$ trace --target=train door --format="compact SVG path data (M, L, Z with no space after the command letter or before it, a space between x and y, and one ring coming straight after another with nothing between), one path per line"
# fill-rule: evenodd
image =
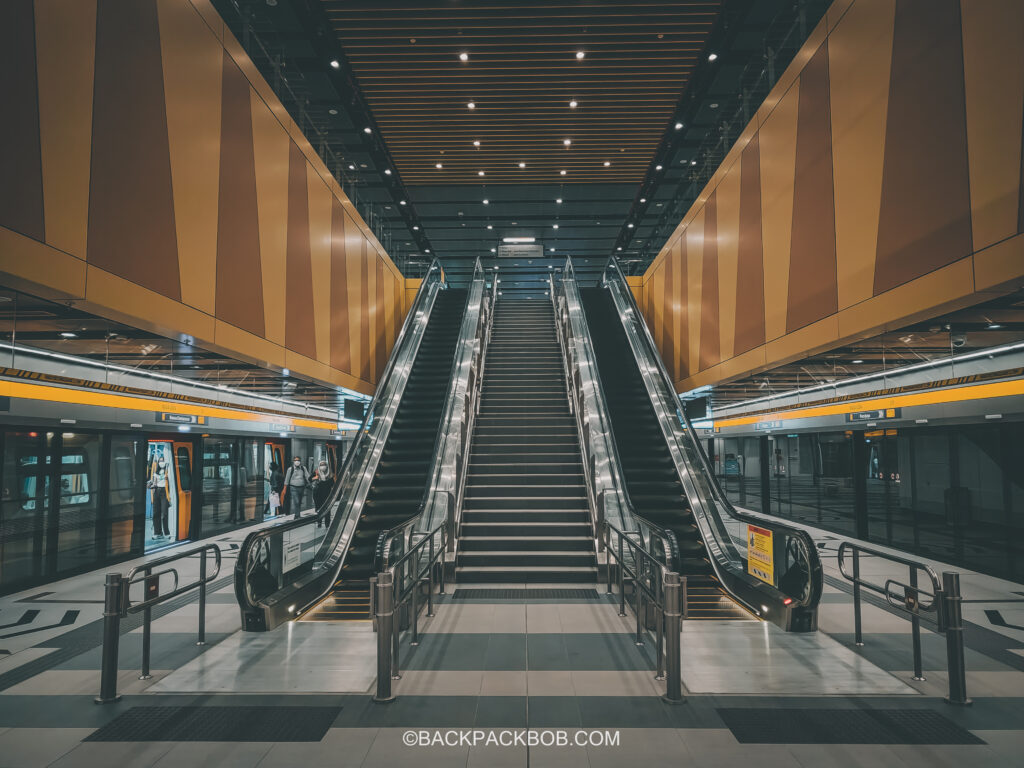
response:
M178 500L177 519L177 540L183 540L191 538L190 529L192 509L193 459L193 446L191 442L181 442L175 441L173 445L175 460L175 478L177 485Z
M271 478L272 472L272 464L276 464L278 472L284 473L285 467L285 446L283 442L267 441L264 447L264 506L266 516L271 516L284 512L280 506L273 510L270 509Z
M149 439L147 449L145 537L144 551L148 552L188 538L191 518L192 482L192 443L155 437Z

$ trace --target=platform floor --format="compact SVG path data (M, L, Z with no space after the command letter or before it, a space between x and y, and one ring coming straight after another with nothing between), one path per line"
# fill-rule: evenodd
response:
M120 703L98 706L92 702L99 682L99 604L101 574L85 576L0 599L0 625L17 622L27 609L41 612L31 622L0 630L0 715L0 768L40 766L261 766L725 766L1019 766L1024 749L1024 627L1020 627L1021 587L982 576L964 575L968 614L968 688L975 705L964 709L945 705L944 640L926 631L923 640L926 682L911 682L909 624L877 604L864 605L865 646L852 645L852 599L834 575L834 540L820 533L827 578L818 634L796 636L756 622L688 622L682 633L686 704L667 705L652 670L651 645L635 646L631 616L622 620L599 584L594 599L493 601L443 597L415 649L403 642L396 702L373 704L374 635L368 622L345 624L294 623L267 634L241 634L228 561L208 605L208 645L195 646L196 606L193 601L156 612L152 680L138 681L141 633L127 621L121 643ZM617 744L550 746L487 746L485 739L528 730L543 738L618 738ZM68 626L47 629L69 610L81 611ZM451 740L456 743L407 746L406 740ZM459 738L478 738L478 745L459 744Z

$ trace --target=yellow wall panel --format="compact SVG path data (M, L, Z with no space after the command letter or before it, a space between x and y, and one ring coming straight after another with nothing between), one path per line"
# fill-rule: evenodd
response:
M311 265L312 269L314 326L317 357L321 362L330 362L331 263L332 196L322 180L311 168L307 167L307 180Z
M1021 178L1021 140L1024 111L1024 2L1008 2L1004 0L961 0L970 191L971 196L973 245L977 251L1018 232L1018 206Z
M975 290L980 291L1003 290L1012 290L1024 284L1024 233L998 243L974 254L974 268Z
M740 192L741 163L734 163L717 187L717 219L720 351L722 360L727 360L734 355L739 242Z
M251 92L254 152L256 172L257 199L265 329L267 339L283 347L285 342L285 302L288 190L289 138L263 102L255 93Z
M688 226L684 234L686 239L687 275L687 314L686 318L689 348L688 368L692 372L699 370L699 357L701 314L701 301L704 223L704 208L701 208Z
M211 314L215 312L221 112L221 87L223 67L223 49L193 6L180 0L158 0L157 7L160 27L168 137L182 302Z
M788 283L793 207L798 99L798 87L793 87L785 94L759 131L765 302L765 332L768 340L784 335L786 330Z
M887 110L894 27L895 0L857 0L830 37L828 46L832 128L838 305L841 309L872 297L879 221Z
M370 380L376 382L376 377L379 353L377 342L378 324L379 316L377 302L377 282L376 255L367 242L366 249L366 278L368 303L366 309L368 316L369 333L368 337L369 343L368 355L370 360L369 373Z
M46 240L51 246L85 259L87 241L95 36L82 31L94 30L96 25L96 0L78 0L72 3L61 0L36 0L34 4L40 137Z
M0 273L3 285L24 290L46 298L63 299L75 299L84 297L86 292L86 265L84 260L53 248L7 228L0 227Z
M287 367L286 355L284 348L261 337L243 330L232 324L217 320L215 324L215 346L228 354L244 357L257 364L267 364L282 368Z
M361 316L365 309L362 305L360 284L362 279L361 271L363 236L350 217L346 216L345 227L345 258L347 270L348 301L345 308L348 313L348 324L350 336L351 362L350 373L358 377L362 369L362 365L367 353L363 345L361 335Z

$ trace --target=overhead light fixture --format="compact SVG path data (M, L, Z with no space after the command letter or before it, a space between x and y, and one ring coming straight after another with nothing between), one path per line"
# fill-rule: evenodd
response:
M558 224L554 224L553 227L553 229L558 229L559 227L559 225Z
M463 52L459 54L459 59L464 62L469 60L468 59L469 57L467 52Z
M480 142L479 140L475 140L474 139L473 144L475 147L479 147L480 146Z
M493 229L493 225L489 224L488 223L487 228L488 230L492 230Z
M708 59L709 62L714 62L718 57L717 53L711 53L709 54Z
M603 162L604 167L608 167L611 165L610 161L604 161L604 164Z
M400 203L400 205L406 205L407 203L407 201L405 200L401 200Z
M560 170L560 175L566 175L566 170L562 169L564 170Z
M479 170L478 172L478 176L484 176L485 174L486 173L482 170Z
M364 127L364 129L363 129L365 134L370 134L372 133L372 129L369 127Z
M348 168L350 169L348 170L356 170L356 168L354 164L349 164Z
M411 228L415 231L420 229L418 225L415 225Z
M663 169L663 166L659 164L659 165L656 166L656 170L660 171L661 170Z
M640 203L646 203L647 201L647 199L645 198L641 198L640 201Z
M697 165L697 161L695 160L691 160L690 163L691 166L695 166Z
M571 144L571 139L566 138L566 139L563 140L563 144L566 146L570 146Z
M522 169L526 167L526 163L524 162L520 162L518 165L520 169Z
M556 250L553 246L549 248L549 251L554 252ZM549 268L551 268L550 265Z
M491 253L495 253L496 251L496 249L495 248L491 248L490 251Z
M563 202L564 201L560 198L557 198L555 202L557 203L555 204L562 204Z
M684 127L682 122L676 122L674 128L675 126L675 130L680 130Z
M430 253L430 249L428 248L426 249L424 249L425 254L426 253Z
M585 52L581 50L576 52L576 59L580 60L584 58L585 56Z
M435 164L435 168L440 169L444 168L443 167L442 162L441 164L440 162Z
M385 169L385 172L384 170L385 175L391 175L392 173L393 172L389 169Z
M330 108L328 111L329 114L333 116L338 114L338 110L334 108Z
M850 361L854 364L860 364L864 362L864 360L862 359L857 359Z
M483 199L482 202L483 205L487 205L489 204L489 200L487 199Z
M77 338L77 334L70 332L64 331L66 332L60 332L60 336L64 338Z
M335 69L339 69L340 67L340 62L337 60L331 60L330 62L330 66Z
M992 330L999 329L1003 327L1001 324L997 323L990 323L987 327Z
M569 107L574 109L578 106L578 102L575 100L571 100L569 103Z
M631 222L627 224L628 229L629 228L634 228L634 224Z
M471 101L467 103L467 107L472 110L473 108L474 110L476 106L474 102Z
M534 243L536 239L535 237L504 237L502 242L509 243Z
M623 250L622 247L617 247L617 251L621 251Z

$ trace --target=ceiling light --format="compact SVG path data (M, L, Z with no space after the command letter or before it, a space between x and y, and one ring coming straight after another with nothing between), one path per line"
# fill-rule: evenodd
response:
M490 251L491 253L495 253L496 251L496 249L495 248L491 248Z
M554 252L556 250L555 247L551 247L548 249L552 252ZM551 268L550 265L549 268Z
M420 229L418 225L415 225L411 228L415 231Z
M622 247L617 247L617 251L621 251L623 250Z
M478 172L478 176L484 176L485 174L486 173L482 170L479 170Z
M467 103L467 107L472 110L473 108L474 110L476 106L474 102L471 101Z
M630 223L627 224L628 229L629 228L634 228L634 224L630 222Z
M443 167L442 163L436 163L435 166L435 168L440 169L444 168Z
M482 204L487 205L489 204L489 200L487 199L483 199L482 202Z
M567 139L569 138L563 140L563 144L566 146L570 146L571 144L571 139Z
M578 106L578 102L575 100L573 100L569 102L569 107L571 108L575 108Z
M518 164L521 169L526 167L526 166L525 162L521 162Z
M493 229L493 225L488 224L487 227L488 230L492 230Z
M716 102L714 102L709 105L711 109L717 109L719 106L720 105Z
M401 200L400 203L400 205L406 205L407 203L407 201L405 200Z
M339 69L340 67L340 62L337 60L331 60L330 62L330 66L335 69Z
M714 62L718 57L717 53L710 53L708 57L708 61L710 62Z
M463 52L459 54L459 59L464 62L468 60L469 57L467 52Z
M647 199L645 198L641 198L640 201L640 203L646 203Z
M553 227L553 229L558 229L559 227L559 225L558 224L554 224Z
M393 172L389 169L385 169L385 172L384 170L385 175L391 175L392 173Z
M555 200L556 204L562 204L563 202L564 201L560 198L559 198Z
M64 338L77 338L77 334L76 334L72 332L62 332L61 331L60 336Z
M678 122L674 124L675 130L680 130L684 127L682 122Z
M585 56L585 52L581 50L576 52L576 59L580 60L584 58Z
M566 175L566 170L562 169L564 170L560 170L560 175Z
M536 239L535 237L504 237L502 242L509 243L534 243Z
M656 166L656 170L660 171L661 170L663 169L663 166L659 164L659 165Z
M691 160L690 163L691 166L695 166L697 165L697 161L695 160Z
M338 110L334 108L330 108L328 111L329 114L333 116L338 114Z
M356 168L354 164L349 164L349 167L348 165L349 170L353 170L353 172Z
M364 129L363 129L365 134L370 134L372 133L372 129L369 127L364 127Z
M606 161L603 163L604 167L608 167L611 165L610 161Z
M864 362L864 360L862 359L856 359L851 361L854 364L860 364Z
M1002 328L1002 325L998 323L990 323L987 327L992 330L998 329Z
M426 249L424 249L425 254L426 253L430 253L430 249L428 248Z
M474 139L473 144L475 147L479 147L480 146L480 142L479 140L475 140Z

